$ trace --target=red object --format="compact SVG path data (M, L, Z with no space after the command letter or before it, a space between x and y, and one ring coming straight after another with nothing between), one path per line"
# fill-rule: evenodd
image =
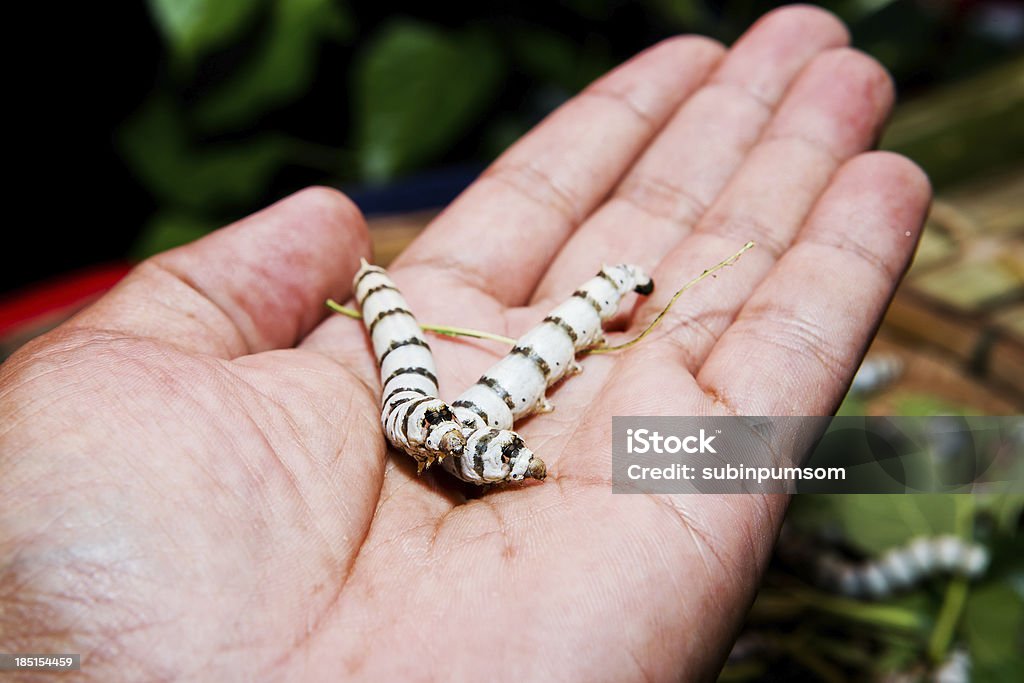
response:
M84 269L61 275L3 296L0 300L0 338L59 317L70 315L114 286L133 267L125 261L92 266Z

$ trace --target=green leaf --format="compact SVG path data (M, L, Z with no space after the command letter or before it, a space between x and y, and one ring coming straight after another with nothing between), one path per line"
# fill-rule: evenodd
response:
M927 394L903 392L892 397L893 407L893 414L905 416L967 415L973 415L978 413L963 406L953 404Z
M124 157L150 191L162 201L172 206L200 212L249 205L261 195L284 160L288 150L287 142L279 137L266 135L243 141L204 146L192 145L176 106L166 98L156 94L123 128L119 137Z
M647 4L675 29L694 31L708 23L709 15L708 11L701 0L648 0Z
M996 583L974 589L968 597L964 615L963 626L972 660L972 681L978 682L1017 681L1024 667L1024 601L1018 593L1005 583Z
M213 221L192 215L174 212L162 212L153 217L144 229L131 251L133 259L141 260L153 255L188 243L200 238L217 227Z
M257 0L149 0L150 9L158 26L175 55L186 61L190 61L213 48L223 45L238 34L252 17L263 7L264 2Z
M347 39L354 31L352 18L344 8L331 0L277 0L274 5L269 30L254 58L242 66L235 76L198 105L195 114L196 124L207 130L222 130L248 121L258 115L292 100L309 89L316 69L317 50L322 38Z
M574 94L614 66L607 44L595 37L590 37L581 44L577 44L560 34L535 26L515 30L510 37L516 63L537 81L556 85L565 90L567 95Z
M401 21L389 25L371 39L368 48L355 67L356 134L359 144L362 173L370 180L384 180L429 160L455 141L486 105L498 86L502 68L499 52L494 42L475 32L451 33L417 23Z

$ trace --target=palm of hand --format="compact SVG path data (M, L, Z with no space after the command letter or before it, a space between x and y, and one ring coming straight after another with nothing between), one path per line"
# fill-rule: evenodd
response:
M698 676L713 671L755 588L785 501L780 498L611 496L609 489L612 414L823 413L834 408L908 256L928 197L917 169L890 155L855 156L869 144L889 104L889 84L874 62L838 47L846 38L834 20L815 10L779 12L754 28L725 58L711 42L689 37L662 45L615 72L539 127L437 220L391 272L420 319L519 335L604 262L634 261L652 270L660 289L623 323L644 324L679 284L753 237L763 245L701 295L697 290L659 335L627 354L586 358L584 372L553 391L556 412L527 422L519 431L550 466L548 482L472 496L441 473L419 477L405 457L387 458L379 424L376 369L360 323L335 317L317 326L324 297L344 295L367 241L359 219L344 199L327 191L305 192L198 243L147 263L103 301L11 359L0 376L4 414L1 493L19 514L1 518L0 602L6 620L22 615L24 644L58 642L91 654L94 667L132 665L184 677L329 676L340 670L373 678L494 674L586 679ZM488 342L433 340L444 398L451 399L503 351ZM487 220L511 227L483 243L476 232ZM177 647L143 662L140 653L170 641Z

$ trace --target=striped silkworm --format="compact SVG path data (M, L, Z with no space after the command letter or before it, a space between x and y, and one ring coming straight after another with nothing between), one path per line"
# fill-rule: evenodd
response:
M902 546L891 548L877 558L859 562L850 561L837 552L829 550L822 551L809 539L786 532L780 537L779 552L792 564L809 568L820 587L838 592L848 597L880 599L909 588L932 576L947 573L975 579L983 575L989 565L990 555L985 546L952 535L926 536L919 537Z
M479 484L488 484L532 478L543 479L547 473L543 461L535 456L515 432L505 429L466 427L459 422L448 405L439 399L435 365L432 352L405 300L384 269L364 262L355 277L353 289L379 365L382 388L381 420L388 443L412 456L417 462L419 472L437 460L447 464L446 469L460 479ZM463 465L464 453L469 466Z
M970 653L962 646L953 649L946 658L933 673L930 679L933 683L969 683L971 679L971 660Z
M414 457L420 472L437 460L461 456L466 446L466 440L460 424L448 405L438 398L438 384L432 352L405 300L384 269L362 260L362 266L355 276L353 288L379 366L382 389L381 408L381 421L388 443Z
M444 462L444 468L460 479L480 483L527 477L542 478L546 470L543 462L521 443L501 433L512 428L516 420L537 412L549 412L554 409L545 396L546 389L567 375L581 371L575 360L576 353L603 342L602 322L614 315L623 296L632 290L645 295L653 291L653 281L636 265L603 266L596 276L585 283L566 301L551 311L540 324L518 339L512 350L451 404L456 417L466 427L467 445L464 457ZM476 436L487 429L487 435Z
M550 412L553 408L545 397L546 389L568 374L579 372L580 367L575 360L576 353L603 342L602 322L614 315L623 296L631 290L648 295L653 289L653 281L635 265L604 266L599 273L576 290L570 298L550 312L541 323L519 338L511 352L494 365L452 404L456 416L467 426L488 426L500 429L510 429L516 420L536 412Z

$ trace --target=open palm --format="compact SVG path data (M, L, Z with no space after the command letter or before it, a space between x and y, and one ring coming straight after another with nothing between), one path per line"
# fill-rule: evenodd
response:
M708 39L686 36L659 44L597 82L527 135L442 214L393 266L391 273L421 320L520 335L604 263L634 262L651 271L659 288L620 320L633 333L652 318L678 286L753 238L759 246L734 267L690 292L651 339L624 353L586 358L583 372L551 392L557 410L516 427L548 465L548 480L481 494L436 471L417 477L411 458L387 452L378 419L379 383L365 333L358 321L323 315L326 297L344 298L369 241L361 218L348 201L332 190L307 190L204 239L142 264L106 298L14 355L0 371L0 651L83 653L83 676L97 678L264 679L476 679L673 680L713 676L752 598L784 509L784 497L611 495L612 415L827 414L835 408L909 259L928 200L928 184L918 168L893 154L867 153L891 104L891 82L877 63L847 47L844 27L822 11L796 7L765 17L728 52ZM451 400L506 350L488 341L433 339L443 397Z

